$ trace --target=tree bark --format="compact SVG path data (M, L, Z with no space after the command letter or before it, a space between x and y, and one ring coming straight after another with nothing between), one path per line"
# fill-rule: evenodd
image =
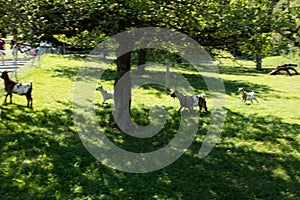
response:
M126 129L125 131L127 125L131 124L130 110L131 104L131 82L130 73L131 55L131 51L127 53L126 49L130 49L130 41L121 41L119 47L117 51L118 58L117 59L117 72L115 80L114 97L114 119L116 123L119 128L126 132ZM121 53L125 51L126 53Z
M296 71L296 69L292 67L297 67L297 65L295 64L285 64L280 66L279 66L268 74L271 75L277 75L277 73L281 71L286 71L290 77L291 76L293 75L288 71L290 70L294 71L296 75L300 74Z
M145 49L140 49L138 52L138 67L137 65L138 69L137 67L139 73L143 74L145 71L146 58L147 52Z
M257 70L261 71L262 69L262 63L261 48L260 46L257 42L256 45L256 70Z

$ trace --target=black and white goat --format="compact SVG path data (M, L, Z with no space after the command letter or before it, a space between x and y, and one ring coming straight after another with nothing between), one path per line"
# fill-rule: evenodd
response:
M255 92L251 91L253 92L245 92L244 88L240 87L239 89L238 87L238 93L242 93L242 96L241 101L245 103L247 100L250 100L252 104L254 99L257 103L259 103L256 97L256 96Z
M114 91L108 91L104 90L103 86L100 86L96 88L96 90L101 92L102 98L102 104L106 103L104 102L106 101L113 98Z
M4 101L6 104L7 98L9 95L10 97L10 103L12 103L12 94L15 93L21 95L25 95L27 99L27 107L32 107L32 101L33 101L31 93L32 93L32 81L29 82L31 83L20 83L10 79L8 75L8 71L3 71L5 72L2 72L1 78L5 80L4 81L5 90L7 93L5 96L5 101Z

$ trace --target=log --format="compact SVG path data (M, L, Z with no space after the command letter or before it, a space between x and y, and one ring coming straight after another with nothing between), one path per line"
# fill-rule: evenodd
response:
M285 71L290 75L288 76L292 76L292 75L289 70L290 70L294 71L297 76L299 74L294 67L297 67L297 64L284 64L280 66L275 67L277 68L273 70L268 74L271 75L278 75L276 74L281 71Z

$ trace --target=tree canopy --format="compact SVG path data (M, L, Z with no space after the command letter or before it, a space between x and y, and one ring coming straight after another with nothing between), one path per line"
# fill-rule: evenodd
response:
M140 0L120 1L97 1L87 0L83 1L51 0L44 1L32 0L23 1L21 0L8 0L1 4L1 19L4 23L1 24L1 28L8 32L18 32L32 36L39 36L43 34L64 34L68 37L75 36L85 31L92 32L98 30L108 35L116 34L130 27L139 27L156 26L174 29L186 33L195 38L198 38L201 43L207 45L207 43L217 46L241 38L247 38L260 32L265 33L275 31L294 41L299 38L299 6L297 0L286 0L276 1L262 0L258 1L246 0L241 1L233 0L206 0L200 1L196 0L164 1L160 0L156 1L144 1ZM219 42L211 39L223 39Z
M259 60L261 56L273 54L288 49L291 45L300 48L300 6L297 0L261 0L257 1L251 0L171 0L167 1L161 0L154 1L150 0L128 0L124 1L106 0L82 0L48 0L44 1L34 0L8 0L0 4L1 21L0 30L12 34L19 34L28 41L34 41L45 35L55 35L64 38L73 38L76 44L86 47L94 47L106 36L111 36L115 34L134 27L138 28L152 26L173 29L189 35L207 49L224 49L245 57Z

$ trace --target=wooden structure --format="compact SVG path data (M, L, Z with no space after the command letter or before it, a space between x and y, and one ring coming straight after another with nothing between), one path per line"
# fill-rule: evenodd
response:
M291 77L292 75L289 70L290 70L294 71L297 76L299 74L294 67L297 67L297 64L284 64L280 66L277 66L277 68L270 72L269 75L277 75L277 73L281 71L286 71Z

